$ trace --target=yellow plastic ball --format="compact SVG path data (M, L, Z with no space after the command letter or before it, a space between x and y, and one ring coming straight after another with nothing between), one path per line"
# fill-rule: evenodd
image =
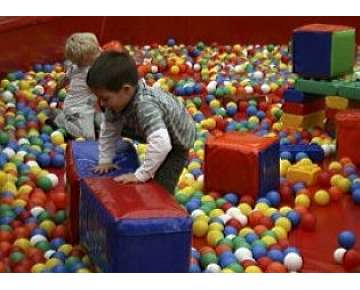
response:
M209 195L204 195L206 196L201 197L201 202L209 202L214 201L214 198L213 197Z
M34 273L40 273L46 269L46 265L42 263L38 263L34 265L33 265L31 269L31 272Z
M13 206L16 207L20 207L24 208L26 206L27 202L25 200L21 199L16 199L15 201L14 199Z
M279 209L279 213L284 216L285 215L287 215L291 210L292 212L292 208L288 206L284 206Z
M340 162L334 161L330 163L329 166L329 170L340 171L342 168L342 164Z
M7 175L4 171L0 171L0 186L3 186L7 181Z
M181 71L180 70L179 66L175 65L173 65L172 67L171 65L170 72L173 74L177 74Z
M198 237L202 237L206 235L208 230L208 223L204 221L200 220L199 221L195 221L193 224L193 228L192 226L194 236Z
M18 191L19 194L28 194L32 192L33 188L29 185L25 185L27 184L20 186L19 190Z
M246 203L240 203L238 207L243 214L247 216L251 213L252 209L250 205Z
M254 233L254 230L249 227L245 227L239 231L239 235L243 237L244 237L248 234L250 233Z
M330 201L330 196L328 192L324 190L318 190L314 195L314 199L315 203L321 206L323 206L327 205Z
M207 241L208 245L215 247L218 243L218 242L224 238L224 236L222 232L213 230L214 231L209 231L207 235Z
M63 134L59 131L56 131L52 133L50 137L51 138L51 142L56 145L60 145L64 143L64 138Z
M279 211L275 208L269 208L265 211L264 215L268 217L271 217L272 215L273 214Z
M282 217L278 218L275 222L275 226L279 226L283 228L284 228L285 231L288 232L290 231L292 226L291 223L288 218Z
M67 257L69 255L73 248L72 245L68 244L65 244L61 245L58 249L59 252L63 252Z
M219 100L215 99L213 100L209 103L210 107L210 108L215 109L220 108L221 104Z
M51 269L57 265L61 264L63 262L59 259L55 258L49 258L51 259L47 260L45 264L48 269Z
M50 220L46 220L40 223L40 228L41 228L47 232L50 233L56 228L56 224Z
M332 176L330 180L330 184L333 186L338 186L340 180L344 178L343 176L339 174L336 174Z
M295 205L298 206L302 206L306 208L310 207L311 203L311 201L309 197L305 194L300 194L296 196L295 201Z
M81 268L77 270L77 273L90 273L90 270L86 268Z
M17 193L17 189L16 185L12 182L11 181L7 181L2 187L2 191L5 191L13 193L15 196Z
M287 237L287 233L285 229L279 226L274 226L272 230L275 234L278 240L279 239L286 239Z
M345 178L340 178L342 179L339 179L336 185L337 187L338 188L344 193L348 192L350 189L351 185L351 181L349 179Z
M269 207L266 203L260 202L256 204L255 209L259 211L264 214L265 214L266 211Z
M245 270L245 273L261 273L263 272L260 267L254 265L250 265L252 266L248 266Z
M221 209L214 209L210 211L209 216L211 218L218 217L224 214L224 211Z
M267 235L269 236L263 236L261 239L262 242L268 247L269 247L277 243L277 241L274 237Z
M218 223L214 222L216 223L211 223L209 226L208 231L223 231L224 229L224 228L223 224L219 223Z
M31 245L31 244L29 240L24 238L20 238L18 239L14 242L14 246L16 246L20 248L25 251L32 246Z

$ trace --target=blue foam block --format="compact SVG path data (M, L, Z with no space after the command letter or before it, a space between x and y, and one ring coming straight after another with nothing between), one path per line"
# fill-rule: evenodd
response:
M315 144L302 144L290 145L286 144L288 145L280 145L280 152L287 152L285 151L292 153L292 154L294 158L297 153L302 152L306 153L313 162L317 163L321 163L324 159L325 158L323 149L319 145Z
M294 72L304 77L325 78L329 77L331 74L331 38L332 40L331 32L309 31L297 31L293 33L293 54Z
M142 273L168 273L189 272L192 234L192 219L185 213L181 215L181 209L175 202L170 200L171 196L165 191L165 197L152 188L144 188L137 191L124 192L116 185L110 185L114 192L110 193L106 189L106 185L100 187L106 191L96 195L97 189L88 184L90 179L81 181L80 226L80 244L86 248L91 258L102 272L116 272L127 273L131 272ZM111 213L111 207L119 209L120 215ZM122 202L116 201L115 195L123 197ZM125 214L121 213L126 205L128 208ZM105 179L97 179L97 181L105 183ZM149 212L152 217L145 217ZM171 216L171 212L176 214Z
M280 154L280 147L279 142L275 142L269 146L266 150L260 152L259 155L259 195L264 196L268 191L275 190L279 188L280 172L279 164Z
M127 173L135 171L138 167L139 163L136 151L132 144L125 142L121 142L117 143L116 155L113 162L119 166L119 169L110 172L101 176L93 172L92 168L98 164L98 158L99 152L98 147L98 143L94 141L86 141L84 142L72 142L71 146L72 150L73 158L77 171L79 178L92 177L97 177L116 176Z
M323 96L314 95L310 95L306 94L303 92L296 89L291 88L284 91L283 96L285 102L302 104L311 102L321 97Z

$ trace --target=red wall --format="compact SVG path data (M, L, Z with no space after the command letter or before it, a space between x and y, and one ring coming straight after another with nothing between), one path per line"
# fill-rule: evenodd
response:
M116 38L124 43L143 44L155 42L164 43L170 35L179 42L191 44L201 40L207 43L216 42L222 44L243 43L287 43L290 38L293 29L304 24L315 23L321 23L342 24L360 28L360 17L221 17L191 17L187 16L179 17L157 17L153 16L148 17L56 17L0 17L0 35L1 39L0 52L0 72L5 72L15 69L26 69L32 64L38 62L51 62L62 59L64 41L72 32L89 31L95 32L102 44ZM359 44L360 35L356 37Z

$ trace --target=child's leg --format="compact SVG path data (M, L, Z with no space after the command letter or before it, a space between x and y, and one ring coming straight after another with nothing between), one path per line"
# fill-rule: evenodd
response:
M67 130L70 135L76 138L82 137L88 140L95 140L94 116L93 114L83 114L77 113L75 114L69 115L65 115L64 120L63 119L65 129ZM62 121L60 118L59 123Z
M167 157L158 170L156 174L154 179L167 190L170 194L174 195L176 186L178 182L180 176L186 164L188 157L188 150L180 149L175 149L171 150Z

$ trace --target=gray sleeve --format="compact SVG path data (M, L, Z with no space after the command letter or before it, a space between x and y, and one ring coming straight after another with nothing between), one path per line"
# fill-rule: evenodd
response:
M115 157L116 147L116 141L121 137L121 133L123 125L122 121L111 122L106 119L104 113L102 116L102 120L100 128L99 149L99 164L112 163L113 158Z
M150 136L152 133L160 129L167 129L166 125L164 122L163 117L163 113L159 106L158 105L151 102L142 102L139 106L138 112L137 114L137 118L139 125L142 129L146 137Z

